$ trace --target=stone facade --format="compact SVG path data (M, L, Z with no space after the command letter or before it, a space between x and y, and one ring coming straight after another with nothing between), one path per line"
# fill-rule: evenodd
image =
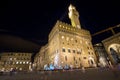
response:
M91 41L91 36L89 31L87 30L72 26L72 25L59 21L57 21L50 33L49 36L48 40L48 44L42 47L37 55L36 54L34 65L35 63L36 67L43 68L43 65L48 64L53 64L54 66L63 67L66 65L72 66L73 68L90 67L95 67L96 65L96 57ZM77 20L71 20L75 22ZM74 15L75 14L71 15L74 16ZM40 62L37 61L42 61ZM38 65L40 66L37 66Z

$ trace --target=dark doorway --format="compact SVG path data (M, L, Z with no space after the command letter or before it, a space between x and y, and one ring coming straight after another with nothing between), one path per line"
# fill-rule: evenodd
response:
M116 64L120 63L120 58L117 53L113 48L110 48L110 50L114 63Z

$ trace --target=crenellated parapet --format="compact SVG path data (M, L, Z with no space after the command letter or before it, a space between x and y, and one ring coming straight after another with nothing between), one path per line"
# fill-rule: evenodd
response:
M59 31L64 32L68 32L68 33L77 35L83 37L91 39L91 36L89 31L84 29L79 29L71 26L71 25L61 21L57 21L57 22L53 28L49 35L49 40L51 36L52 38L52 34L53 35L57 32Z

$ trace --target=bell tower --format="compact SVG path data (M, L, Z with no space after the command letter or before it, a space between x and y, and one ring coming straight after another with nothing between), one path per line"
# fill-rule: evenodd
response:
M75 7L74 6L70 4L69 9L68 7L69 13L68 14L69 18L71 21L71 23L73 27L81 29L81 27L79 19L79 14Z

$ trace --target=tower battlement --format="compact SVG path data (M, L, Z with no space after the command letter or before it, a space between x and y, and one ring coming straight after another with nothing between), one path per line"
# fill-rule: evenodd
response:
M85 37L91 39L90 32L88 30L82 29L77 28L73 27L69 24L58 20L54 26L52 30L49 35L49 39L52 35L54 35L55 32L58 31L66 32L80 36Z

